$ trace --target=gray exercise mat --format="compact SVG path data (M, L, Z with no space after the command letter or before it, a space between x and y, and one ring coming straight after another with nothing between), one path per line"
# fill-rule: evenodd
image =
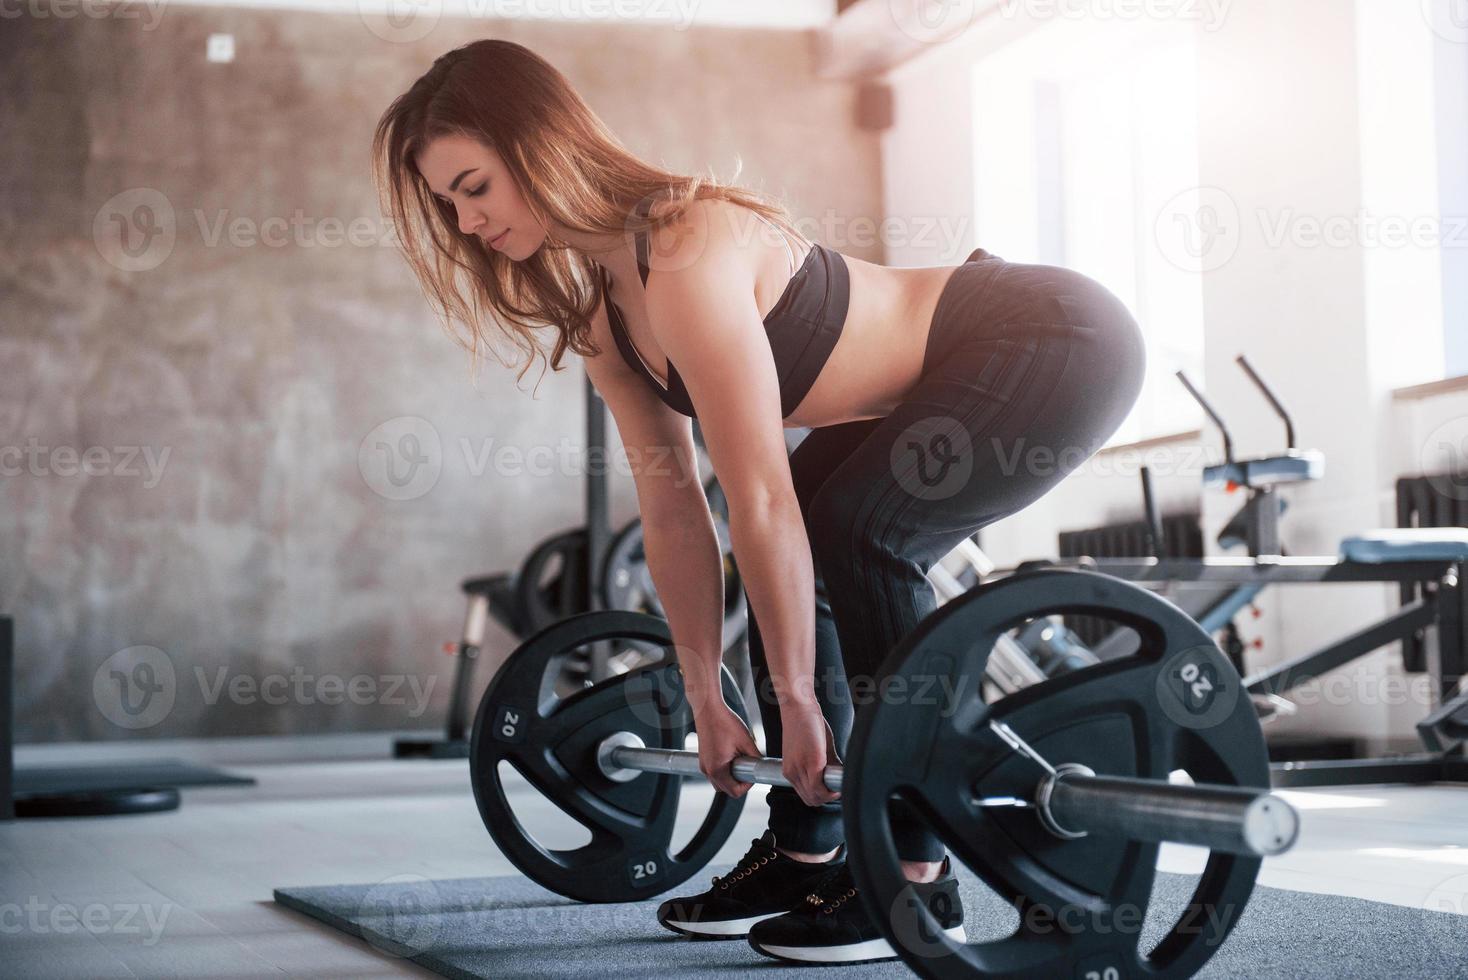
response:
M583 905L559 898L520 876L436 880L405 876L373 884L276 889L275 901L454 980L505 980L509 978L666 977L728 977L753 969L772 980L825 974L830 968L790 966L757 955L742 941L691 941L664 930L653 919L657 901L612 905ZM1389 977L1395 980L1468 980L1468 916L1413 909L1362 900L1258 887L1233 935L1199 976L1256 980L1334 980ZM1018 921L1015 913L965 869L959 868L970 941L1007 935ZM1159 874L1144 936L1154 939L1190 898L1196 880L1183 875ZM841 967L842 976L906 977L912 974L898 962ZM677 892L690 894L709 878L700 876Z

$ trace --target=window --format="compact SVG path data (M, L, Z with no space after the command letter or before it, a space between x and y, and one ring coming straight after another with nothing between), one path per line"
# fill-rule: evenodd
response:
M1179 369L1201 376L1204 334L1201 268L1170 244L1164 223L1180 196L1198 195L1196 54L1190 34L1150 25L1099 25L1061 21L1043 26L982 61L975 69L976 209L978 244L1010 260L1062 265L1097 279L1125 302L1140 322L1148 345L1148 375L1138 404L1111 442L1116 445L1201 426L1202 413L1173 375Z
M1435 71L1437 95L1436 107L1440 212L1444 218L1445 246L1442 250L1444 335L1447 377L1468 376L1468 246L1468 233L1463 229L1468 216L1468 44L1456 43L1468 39L1468 23L1453 21L1459 36L1440 36L1436 44Z

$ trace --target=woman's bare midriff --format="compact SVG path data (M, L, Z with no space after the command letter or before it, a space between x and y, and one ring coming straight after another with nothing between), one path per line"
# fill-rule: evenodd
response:
M850 305L840 338L811 389L785 422L787 427L819 427L889 415L920 378L932 316L941 293L956 267L890 268L845 256L850 275Z
M840 338L810 390L784 423L786 427L822 427L850 421L884 417L892 412L920 377L931 321L941 292L957 267L890 268L843 255L850 274L850 303ZM772 310L791 280L791 254L778 244L765 248L756 277L756 305L763 319ZM613 299L624 312L631 340L659 381L666 385L667 358L653 341L640 296L621 296L614 282ZM783 329L802 329L798 324Z

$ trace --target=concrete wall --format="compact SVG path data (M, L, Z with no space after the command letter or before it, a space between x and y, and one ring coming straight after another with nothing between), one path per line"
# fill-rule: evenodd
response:
M490 364L476 390L463 355L438 329L384 229L367 169L370 131L382 109L443 51L477 37L502 36L530 45L560 67L634 151L688 172L711 167L782 196L819 238L821 216L879 218L878 144L852 125L852 86L815 79L804 32L441 19L416 39L370 17L215 8L95 8L97 15L8 18L0 35L0 379L0 609L17 616L17 734L19 742L423 728L442 717L451 661L437 652L461 628L461 578L515 566L541 536L581 522L582 374L578 367L514 389L512 374ZM235 36L233 63L207 63L206 41L215 32ZM631 516L630 481L619 480L615 515ZM880 248L843 243L850 253L876 258Z
M1434 110L1437 85L1454 74L1463 38L1445 38L1419 5L1380 0L1236 1L1222 6L1223 18L1188 25L1147 22L1095 25L1097 31L1193 30L1198 52L1200 185L1230 219L1219 245L1236 251L1206 261L1204 387L1230 418L1240 455L1275 451L1283 443L1281 427L1232 361L1244 351L1291 405L1303 445L1327 453L1327 476L1322 482L1287 491L1286 542L1292 553L1333 555L1343 535L1393 522L1392 491L1397 476L1432 470L1424 449L1430 431L1464 415L1460 394L1409 402L1394 401L1394 389L1444 377L1444 294L1454 315L1461 283L1444 289L1444 276L1460 264L1454 247L1399 247L1374 235L1438 213L1457 193L1456 184L1439 192L1436 146L1455 147L1462 136L1463 119ZM964 40L894 71L899 120L883 141L888 210L899 214L933 209L946 199L956 213L971 213L976 180L1032 155L1036 140L1019 125L1016 144L983 146L929 158L919 150L931 131L960 149L974 110L966 99L977 69L1038 26L1021 16L980 15ZM1201 463L1220 456L1216 432L1200 440L1185 434L1142 452L1103 453L1035 506L985 532L984 546L1001 565L1054 552L1057 532L1141 516L1136 466L1146 460L1165 472L1158 485L1164 510L1200 509L1212 534L1241 504L1236 497L1200 492ZM1263 616L1244 625L1263 646L1250 655L1260 667L1313 649L1395 608L1390 586L1278 588L1260 602ZM1380 692L1401 680L1398 659L1387 652L1348 667L1348 683L1326 692L1279 729L1358 735L1377 741L1404 736L1426 709L1422 703L1387 703ZM1319 241L1319 224L1362 217L1338 244ZM931 249L893 250L900 264L923 265L948 260ZM968 245L993 247L979 213ZM1020 242L1011 247L1038 255L1040 242Z

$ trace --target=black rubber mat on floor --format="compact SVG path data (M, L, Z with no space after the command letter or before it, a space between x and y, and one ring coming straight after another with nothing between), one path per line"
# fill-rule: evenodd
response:
M520 876L442 880L399 876L373 884L276 889L275 901L372 944L387 955L406 957L446 977L503 980L507 978L732 977L751 970L766 978L825 976L830 969L786 966L758 955L743 941L690 941L663 930L654 919L657 900L617 905L581 905L552 894ZM1346 898L1258 887L1233 935L1199 976L1259 980L1339 980L1362 977L1464 980L1468 973L1468 916ZM1011 933L1017 914L964 869L960 869L969 941L992 940ZM1195 878L1159 873L1143 937L1156 940L1192 894ZM841 967L841 976L904 977L912 974L898 962ZM1431 908L1458 907L1424 895ZM682 893L696 892L708 879L700 878Z

